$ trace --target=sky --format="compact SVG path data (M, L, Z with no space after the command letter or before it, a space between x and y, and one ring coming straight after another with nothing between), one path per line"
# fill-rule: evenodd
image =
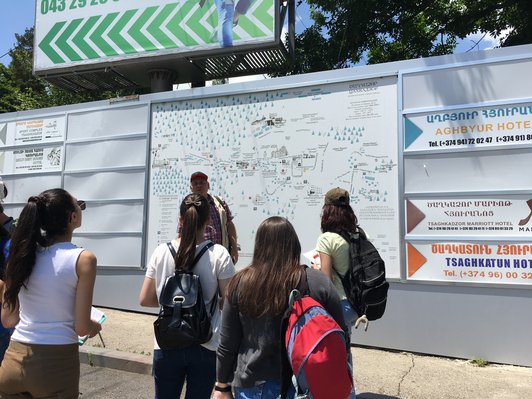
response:
M3 0L2 9L0 13L0 56L3 56L0 60L4 65L9 64L11 58L7 55L4 55L12 48L16 41L15 37L15 33L19 34L23 34L26 28L30 28L34 25L35 11L35 0L17 0L9 3Z
M17 0L12 2L8 7L5 3L0 14L0 62L7 66L10 62L10 58L6 53L12 48L16 41L15 37L15 33L20 34L24 33L25 29L34 25L35 11L35 0ZM472 35L461 41L455 51L457 53L464 52L471 49L476 50L482 50L492 48L498 44L498 39L485 36L476 47L475 44L483 36L481 34ZM296 8L296 32L298 33L302 31L307 27L311 25L309 9L305 3ZM9 3L5 0L2 2Z

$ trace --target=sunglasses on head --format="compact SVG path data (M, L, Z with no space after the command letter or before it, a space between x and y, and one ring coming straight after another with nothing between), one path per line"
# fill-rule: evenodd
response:
M86 208L86 202L82 200L77 200L77 204L80 208L81 210L85 210Z

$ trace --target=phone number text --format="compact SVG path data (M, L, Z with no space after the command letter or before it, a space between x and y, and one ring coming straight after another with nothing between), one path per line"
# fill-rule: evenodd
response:
M104 5L111 2L117 2L120 0L40 0L40 11L42 15L46 15L50 12L52 13L61 12L67 10L73 10L86 7Z

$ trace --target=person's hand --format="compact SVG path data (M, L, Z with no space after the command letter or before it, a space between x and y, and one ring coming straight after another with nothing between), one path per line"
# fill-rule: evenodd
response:
M93 320L91 320L91 328L89 336L89 338L91 338L95 336L101 331L102 327L103 326L99 323Z

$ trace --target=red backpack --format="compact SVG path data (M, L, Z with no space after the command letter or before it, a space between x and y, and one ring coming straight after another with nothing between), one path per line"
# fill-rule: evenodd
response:
M331 315L324 309L322 305L308 295L309 291L305 272L301 279L298 289L291 292L289 300L289 308L283 324L287 327L282 333L289 364L294 377L298 398L321 399L346 399L353 388L352 374L347 361L347 353L345 333ZM281 381L283 382L282 391L284 396L287 391L287 367L283 366Z

